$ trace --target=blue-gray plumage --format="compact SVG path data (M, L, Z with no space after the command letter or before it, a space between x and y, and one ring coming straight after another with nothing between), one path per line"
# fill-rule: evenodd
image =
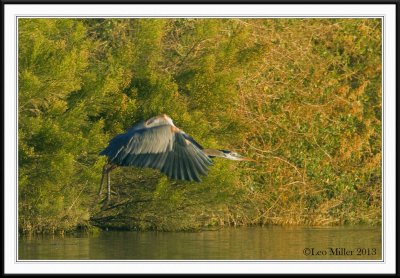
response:
M103 185L104 175L107 175L107 204L110 199L110 174L111 170L119 166L132 166L144 168L151 168L159 170L170 178L175 179L200 182L202 176L207 175L208 170L208 166L212 165L211 158L218 156L233 160L243 160L252 161L252 159L246 158L236 153L223 150L205 149L191 137L174 125L171 118L164 114L137 124L122 134L118 135L111 140L109 144L100 154L107 156L108 161L104 168L99 193L101 194Z

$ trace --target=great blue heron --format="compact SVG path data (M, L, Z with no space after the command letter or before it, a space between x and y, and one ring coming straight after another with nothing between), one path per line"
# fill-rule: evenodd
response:
M205 149L191 137L175 126L171 118L163 114L144 121L140 122L122 134L118 135L111 140L109 144L100 154L108 157L108 161L104 166L99 192L99 196L101 195L105 176L107 176L107 194L106 205L110 200L111 191L110 184L110 172L118 166L134 166L144 168L151 168L159 170L170 178L175 179L201 182L201 175L207 175L208 167L213 164L210 158L217 157L221 157L233 160L246 161L255 161L230 151L211 149Z

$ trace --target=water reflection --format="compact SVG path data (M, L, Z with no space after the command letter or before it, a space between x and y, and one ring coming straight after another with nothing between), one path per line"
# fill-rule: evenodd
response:
M19 243L19 260L26 260L149 260L327 260L381 260L381 227L285 227L273 226L271 227L229 228L216 231L207 231L196 233L174 232L139 232L115 231L105 232L92 236L82 236L50 237L20 238Z

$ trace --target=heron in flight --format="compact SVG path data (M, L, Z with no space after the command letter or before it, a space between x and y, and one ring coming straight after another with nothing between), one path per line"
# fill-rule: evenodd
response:
M107 177L107 195L106 204L108 204L111 196L110 179L110 172L118 166L132 166L144 168L151 168L159 170L171 179L201 182L201 176L207 175L208 170L208 166L212 165L211 158L217 157L221 157L232 160L245 161L255 161L251 159L230 151L213 149L205 149L190 136L180 129L175 126L171 118L165 114L163 114L138 123L124 133L116 136L109 142L109 145L99 154L107 156L108 160L103 169L102 177L99 192L99 196L101 195L105 176Z

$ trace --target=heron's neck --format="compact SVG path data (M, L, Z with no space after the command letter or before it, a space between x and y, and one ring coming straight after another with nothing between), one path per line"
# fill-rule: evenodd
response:
M227 157L226 153L220 150L214 149L203 149L203 151L207 156L212 157L220 157L227 158Z

